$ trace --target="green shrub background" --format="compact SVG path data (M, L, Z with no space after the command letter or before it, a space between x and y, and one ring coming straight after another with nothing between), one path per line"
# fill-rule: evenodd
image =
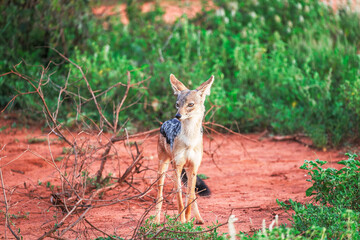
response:
M47 66L50 60L60 65L50 64L48 76L50 80L43 90L48 103L54 112L60 86L64 86L67 78L70 90L89 99L85 84L79 81L80 75L76 69L63 61L49 46L57 49L82 67L94 90L103 90L120 81L126 83L126 71L130 70L133 82L150 77L145 87L134 88L130 92L127 104L137 99L140 93L144 94L135 105L121 112L119 126L129 119L127 126L135 131L158 126L160 122L173 117L175 112L173 105L174 99L168 79L171 72L193 89L214 74L215 81L207 107L215 106L205 120L215 121L240 132L253 132L267 130L275 134L292 134L300 132L308 134L317 146L336 146L359 140L360 108L360 57L359 53L360 25L359 16L348 10L340 10L336 13L320 2L308 0L277 0L215 1L216 9L204 11L192 20L184 16L172 24L166 24L162 19L163 10L158 6L150 13L141 13L138 1L126 1L129 26L121 24L118 16L98 18L92 14L91 7L102 3L89 1L7 1L0 6L2 17L0 21L0 72L5 73L23 58L24 62L17 69L35 80L39 78L41 69L38 65ZM2 108L18 91L23 92L32 90L28 84L14 76L0 77L0 104ZM113 115L113 102L120 101L125 89L120 87L101 97L101 105L109 118ZM34 95L27 95L17 99L11 107L18 109L31 109L33 113L39 113L42 109ZM76 115L73 106L75 100L65 94L61 96L64 101L59 114L59 121L67 122ZM89 102L83 109L83 114L98 121L95 105ZM151 104L155 102L160 104L155 109Z

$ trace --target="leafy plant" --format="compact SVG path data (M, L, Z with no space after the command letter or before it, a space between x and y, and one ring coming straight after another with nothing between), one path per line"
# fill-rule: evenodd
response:
M201 179L205 180L209 178L207 175L203 174L198 174L197 176Z
M52 191L53 191L55 186L52 184L51 183L49 180L46 184L46 188L48 188Z
M63 147L62 152L62 154L72 154L73 152L73 148L65 147Z
M112 184L110 180L111 180L112 173L109 173L107 177L104 178L99 181L97 181L97 176L90 177L89 174L89 172L85 171L82 172L82 177L85 181L87 185L91 186L94 188L99 189L105 186L108 186Z
M60 157L56 157L55 160L56 162L60 162L65 158L62 156L58 156Z
M29 219L29 212L21 213L23 212L19 212L16 214L11 214L10 217L12 219L18 219L20 218L25 219Z
M279 205L283 207L287 212L290 208L295 212L290 220L292 223L292 227L300 234L305 236L310 239L318 238L325 236L329 239L341 239L345 238L352 239L360 239L360 233L359 235L360 226L359 222L360 218L360 212L355 211L343 208L337 206L331 207L324 205L303 204L298 202L293 201L289 199L290 204L286 204L278 201Z
M116 239L123 240L125 239L117 236L112 236L110 237L105 237L107 238L101 237L99 237L94 240L111 240Z
M206 229L199 226L194 226L194 222L192 221L185 223L179 222L177 218L166 215L166 219L165 223L160 224L160 225L153 222L154 216L149 217L151 218L146 219L144 224L142 225L137 233L137 238L146 239L150 239L154 238L158 239L162 238L177 239L184 239L182 238L191 239L223 239L224 234L217 233L216 225L210 226Z
M317 238L326 239L360 239L360 211L358 202L359 194L359 186L358 182L360 174L359 169L360 164L356 154L346 154L349 159L338 162L338 164L346 166L340 169L330 168L324 168L326 162L318 160L314 161L306 161L301 167L301 169L307 170L310 177L307 181L311 182L312 186L306 191L306 196L312 196L314 203L303 204L290 199L288 204L277 200L278 204L291 216L292 227L301 235L311 239Z
M40 138L30 137L32 138L28 138L27 140L29 144L32 144L45 142L48 140L45 138Z
M312 186L306 192L306 196L313 196L314 200L325 205L327 204L341 208L347 208L356 211L360 211L360 168L359 170L360 162L356 159L358 155L347 153L348 159L338 162L338 164L346 166L338 170L334 168L323 168L327 161L322 161L318 160L314 161L305 161L305 162L301 169L308 170L308 175L312 178L306 181L312 182Z
M7 126L3 126L1 127L0 128L0 132L1 132L7 129L9 127Z

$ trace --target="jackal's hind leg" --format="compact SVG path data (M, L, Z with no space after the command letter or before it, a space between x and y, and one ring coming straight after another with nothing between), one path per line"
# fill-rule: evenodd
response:
M175 185L177 198L178 212L180 215L180 221L184 223L185 223L184 202L183 204L182 193L181 186L182 188L181 177L181 173L183 168L183 164L176 165L174 162L174 167L175 171L174 178Z
M196 224L204 224L204 221L200 214L198 207L197 201L195 200L193 204L194 213L196 221Z
M158 178L158 191L157 195L156 206L155 221L156 223L160 223L161 211L163 200L163 190L166 173L167 170L171 159L163 157L163 159L159 159Z

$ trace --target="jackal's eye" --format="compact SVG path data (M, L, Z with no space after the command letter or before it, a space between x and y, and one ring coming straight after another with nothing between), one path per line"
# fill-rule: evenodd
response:
M194 103L190 103L189 102L188 107L193 107L194 105Z
M179 104L177 102L175 105L176 108L179 108Z

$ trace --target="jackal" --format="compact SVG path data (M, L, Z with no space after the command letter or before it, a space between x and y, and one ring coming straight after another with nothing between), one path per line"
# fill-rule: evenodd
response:
M167 170L170 162L172 163L175 171L174 175L177 198L178 211L180 215L181 222L189 221L191 218L191 209L193 206L197 225L205 223L200 215L195 196L195 188L198 169L201 163L203 154L203 145L202 122L205 110L204 102L207 95L210 95L210 89L214 79L214 75L194 90L190 90L172 74L170 74L170 82L172 87L177 98L176 104L177 112L174 119L169 120L163 123L161 127L158 143L158 156L159 160L158 177L158 194L156 204L155 222L159 223L161 210L163 199L163 189L165 177L165 173ZM187 207L184 214L184 207L181 190L181 174L183 169L185 169L188 181L187 186L186 199L185 206Z

